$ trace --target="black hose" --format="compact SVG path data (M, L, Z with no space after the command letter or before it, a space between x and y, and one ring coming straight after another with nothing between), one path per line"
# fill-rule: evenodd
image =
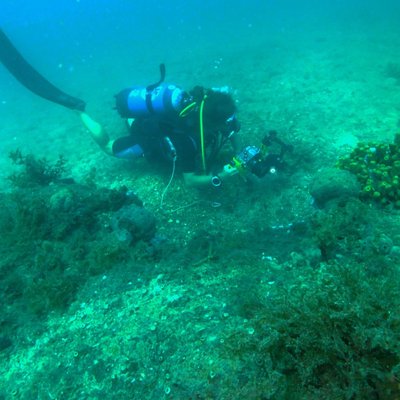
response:
M1 28L0 29L0 59L3 64L18 81L28 89L39 96L68 108L81 111L85 110L86 103L82 100L71 96L65 93L56 87L45 78L29 64L14 46Z
M165 64L161 63L159 67L160 69L160 77L159 81L153 84L147 86L146 89L147 92L150 92L161 84L165 79L166 71Z

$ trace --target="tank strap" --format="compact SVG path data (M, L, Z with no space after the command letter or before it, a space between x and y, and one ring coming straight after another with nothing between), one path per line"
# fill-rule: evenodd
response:
M147 108L150 113L153 114L154 112L154 108L153 106L151 96L152 98L152 91L150 91L146 90L146 100L145 98Z

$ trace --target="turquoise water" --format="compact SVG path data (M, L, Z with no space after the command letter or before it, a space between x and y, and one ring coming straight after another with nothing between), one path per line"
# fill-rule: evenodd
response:
M261 178L236 176L218 189L198 190L186 187L178 170L168 187L172 172L140 160L134 164L105 155L83 127L77 113L40 98L21 86L7 70L0 66L0 204L0 292L0 399L390 399L399 399L400 337L399 294L400 270L400 140L400 85L400 3L393 1L220 1L112 1L2 1L1 27L21 53L37 70L63 91L87 101L87 113L102 124L112 139L126 135L125 121L115 112L114 95L127 86L152 84L159 78L159 63L166 63L167 80L188 89L196 85L229 88L237 104L242 144L258 146L269 129L294 150L284 155L284 169ZM224 163L233 155L223 151Z

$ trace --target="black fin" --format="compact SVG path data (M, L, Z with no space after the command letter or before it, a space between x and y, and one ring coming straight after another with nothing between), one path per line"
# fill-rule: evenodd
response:
M71 96L65 93L56 87L45 78L29 64L14 46L0 27L0 59L3 64L18 81L28 89L39 96L68 108L83 111L85 110L86 103L82 100Z

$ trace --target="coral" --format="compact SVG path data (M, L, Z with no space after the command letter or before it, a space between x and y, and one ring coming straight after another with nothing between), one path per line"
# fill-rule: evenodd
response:
M395 136L394 142L389 144L376 142L358 143L357 147L347 156L339 159L337 166L341 168L349 171L355 175L361 185L361 197L366 200L371 200L384 205L391 205L400 209L400 133Z

